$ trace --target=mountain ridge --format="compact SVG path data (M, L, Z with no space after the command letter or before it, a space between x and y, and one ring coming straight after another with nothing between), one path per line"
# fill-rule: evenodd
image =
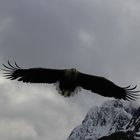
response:
M75 128L74 129L69 136L67 140L96 140L101 137L104 136L106 136L119 131L124 130L125 130L132 117L136 112L137 111L137 107L130 104L126 104L119 100L112 100L104 103L99 107L97 106L94 107L89 110L85 118L80 125Z

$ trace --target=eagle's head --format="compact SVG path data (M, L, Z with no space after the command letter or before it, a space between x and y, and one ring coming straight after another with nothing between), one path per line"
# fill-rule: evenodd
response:
M72 68L68 70L72 71L70 72L74 74L78 72L76 68Z
M77 79L79 72L78 73L77 69L73 68L69 69L66 69L65 72L65 77L67 77L67 78L72 80L72 81Z
M73 68L69 69L66 69L65 72L65 76L68 78L76 78L77 77L79 72L78 73L77 69Z

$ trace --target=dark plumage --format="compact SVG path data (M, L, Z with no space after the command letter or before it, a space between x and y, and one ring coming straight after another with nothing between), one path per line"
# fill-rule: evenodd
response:
M11 65L9 61L8 60L8 65L3 64L3 66L6 68L2 69L4 72L4 76L8 79L21 81L29 83L46 83L50 84L54 83L58 83L58 86L59 92L61 95L69 97L70 96L74 94L72 93L76 93L78 87L80 87L84 89L89 90L96 93L106 97L113 97L117 99L132 100L138 99L137 98L138 95L134 93L140 92L139 91L135 91L133 90L137 87L130 88L130 86L126 87L120 87L115 84L109 80L106 79L102 77L85 74L80 72L73 68L71 69L65 69L61 70L53 69L41 68L37 68L21 69L15 62L15 66Z

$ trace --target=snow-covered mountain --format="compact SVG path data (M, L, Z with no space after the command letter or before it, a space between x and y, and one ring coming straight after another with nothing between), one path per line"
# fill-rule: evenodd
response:
M128 125L129 122L135 112L138 109L130 104L129 105L124 104L119 100L114 100L112 101L108 101L103 104L102 105L101 107L97 107L97 106L90 109L86 116L81 125L77 126L71 133L68 139L66 140L96 140L100 137L112 134L112 133L125 129L126 125Z

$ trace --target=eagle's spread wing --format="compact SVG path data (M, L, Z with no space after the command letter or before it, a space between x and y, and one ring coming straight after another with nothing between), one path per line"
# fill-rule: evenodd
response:
M4 73L6 77L12 80L18 79L16 80L20 81L34 83L54 83L58 81L59 81L59 87L62 92L65 91L67 91L71 93L72 92L77 88L75 87L81 87L87 90L91 90L93 92L101 95L107 97L113 97L117 99L131 100L135 100L139 95L135 94L140 91L135 91L136 86L132 88L130 88L130 86L124 88L116 85L112 82L102 77L89 75L76 71L73 69L67 69L61 70L51 69L39 68L21 69L15 62L15 66L11 65L9 61L8 60L8 65L3 64L3 66L6 68L1 70L5 71L5 73Z
M134 90L137 86L133 87L135 88L130 88L130 86L123 88L124 87L120 87L116 85L112 82L111 81L106 79L102 77L89 75L88 74L80 73L79 72L79 77L78 82L79 86L80 86L85 89L87 90L91 90L93 92L101 95L107 97L113 97L117 99L132 100L134 100L138 98L136 97L140 95L134 94L140 91L134 91Z
M35 68L25 69L21 69L15 62L15 66L11 65L9 61L8 60L8 65L3 64L3 66L6 68L1 70L5 71L4 72L6 78L13 80L18 79L16 80L25 82L34 83L54 83L58 81L62 76L63 74L63 70L48 69L42 68Z

